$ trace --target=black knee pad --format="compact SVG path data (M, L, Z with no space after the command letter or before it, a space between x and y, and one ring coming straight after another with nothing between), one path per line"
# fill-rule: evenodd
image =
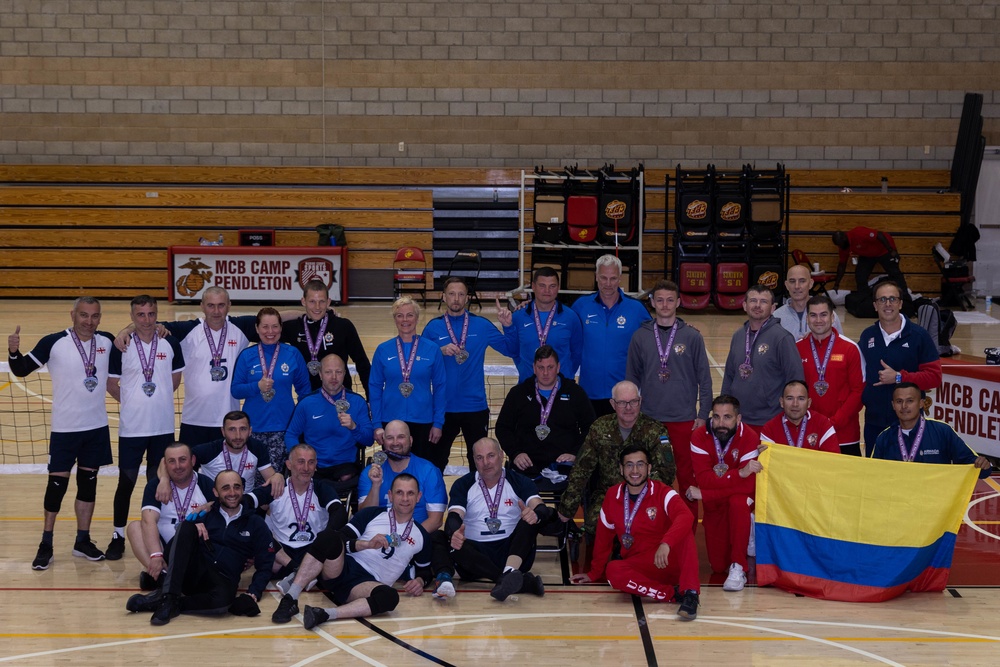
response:
M372 615L376 615L393 611L399 603L399 594L394 588L384 585L380 585L373 589L367 599Z
M316 538L307 549L307 553L320 562L324 562L328 560L333 560L340 556L344 548L344 539L342 533L338 530L328 528L319 533Z
M68 477L64 477L55 475L49 475L43 505L45 511L56 513L60 510L62 501L67 491L69 481Z
M82 502L91 503L95 502L96 498L97 482L98 470L82 470L78 468L76 476L77 488L77 494L76 499Z

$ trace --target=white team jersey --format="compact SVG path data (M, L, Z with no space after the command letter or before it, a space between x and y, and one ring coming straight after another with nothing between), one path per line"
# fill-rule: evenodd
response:
M232 370L241 351L249 346L249 342L243 332L231 321L227 321L226 339L223 343L221 366L225 374L221 380L213 380L211 376L212 352L205 333L204 318L200 318L197 325L180 341L186 367L183 374L184 388L184 400L182 412L182 423L191 425L211 427L221 427L225 413L239 409L240 401L232 396L230 392ZM214 344L218 347L221 331L211 331Z
M273 466L267 454L256 441L252 440L245 445L241 453L235 455L224 450L225 446L221 440L200 444L193 450L200 466L199 472L213 480L223 471L232 469L239 472L244 481L244 492L248 493L255 488L256 476L258 469L262 471ZM226 463L226 453L229 453L231 468Z
M465 538L480 542L498 541L510 538L521 516L520 502L524 502L515 489L509 476L505 476L503 489L500 496L497 518L501 521L499 530L495 533L489 532L486 520L490 515L488 504L478 483L480 475L476 471L472 485L467 487L468 477L460 478L462 483L457 490L453 484L451 505L448 510L457 508L465 510L464 523L466 527ZM532 497L537 497L537 492L530 489L522 489L522 495L526 495L529 501ZM491 503L496 496L496 486L487 489ZM463 503L462 493L466 494Z
M95 343L95 362L98 385L91 393L84 385L85 374L83 361L70 334L70 328L43 338L29 356L40 366L46 365L52 381L51 430L55 432L79 432L108 426L108 419L105 398L110 352L113 347L113 339L98 331L92 339ZM82 342L85 354L89 357L91 341Z
M148 364L152 345L132 339L125 353L120 354L121 371L117 374L113 363L109 377L120 377L121 392L119 436L138 437L175 433L175 418L173 373L183 370L183 359L177 342L169 337L157 341L152 380L156 386L153 396L147 396L141 388L145 382L137 347L141 344Z
M153 510L158 512L157 526L160 535L164 542L168 542L174 537L178 524L184 517L179 517L173 498L170 502L162 504L154 501L143 506L142 510ZM186 497L191 485L195 487L190 500L184 507L184 516L191 511L204 504L210 499L214 500L214 493L207 498L203 488L199 484L199 475L194 475L189 485L182 489L175 489L182 504Z
M429 565L429 543L420 524L413 522L407 539L402 540L398 547L389 547L385 549L366 549L348 554L381 583L391 587L402 575L412 560L416 558L418 567ZM357 539L369 541L378 535L391 535L391 530L388 512L381 508L367 508L353 517L347 525L350 530L356 534L360 533ZM406 524L397 524L396 532L401 538L406 529ZM417 556L423 552L423 559Z
M329 519L329 505L340 501L333 491L327 492L323 484L314 484L305 525L301 528L297 522L291 496L295 491L290 482L281 497L272 501L265 520L276 542L293 547L301 547L310 544L322 530L327 527ZM295 494L300 512L305 506L306 493Z

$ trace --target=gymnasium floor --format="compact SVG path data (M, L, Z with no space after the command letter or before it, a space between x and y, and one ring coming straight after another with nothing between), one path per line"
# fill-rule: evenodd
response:
M29 565L38 543L44 476L6 467L0 494L0 566L5 583L0 589L0 662L21 665L101 665L223 663L378 665L466 665L489 662L562 664L582 658L596 664L842 665L880 663L892 665L996 665L1000 639L995 620L1000 614L1000 488L997 478L979 482L959 537L947 592L908 595L877 605L824 602L751 586L736 594L721 591L722 576L709 576L704 557L702 607L695 623L679 623L674 605L639 602L602 586L563 587L555 554L539 554L534 570L546 581L546 597L521 596L499 604L491 600L485 584L459 584L459 596L444 604L427 595L404 599L395 613L367 620L333 622L307 633L297 621L281 627L269 622L278 597L263 600L261 617L208 619L182 616L161 629L149 625L147 614L130 615L123 603L137 588L138 564L128 556L123 561L92 563L70 556L74 524L68 499L56 528L56 559L48 571L34 572ZM0 301L0 332L21 325L22 349L27 350L43 335L69 325L70 301ZM682 316L702 331L714 364L724 362L731 334L744 320L741 314L712 313ZM369 351L394 333L387 305L363 303L339 311L355 322ZM960 325L953 342L969 353L1000 343L1000 329L988 324ZM108 541L114 477L102 475L93 532L102 549ZM126 302L105 301L102 328L113 332L128 323ZM184 318L197 314L195 307L161 304L161 318ZM5 407L19 387L0 376L0 399ZM856 337L867 324L841 312L848 335ZM304 604L323 605L326 598L306 592ZM2 434L5 453L12 446L6 428ZM257 309L236 305L234 313L253 313ZM438 314L433 306L421 316L424 321ZM486 363L510 363L497 355ZM139 489L131 506L138 515ZM482 313L495 318L492 307ZM452 463L461 463L456 449Z

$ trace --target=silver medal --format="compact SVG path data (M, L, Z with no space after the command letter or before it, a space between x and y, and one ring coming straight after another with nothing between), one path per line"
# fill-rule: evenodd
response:
M814 389L819 396L824 396L829 388L829 384L824 381L817 381L814 385Z
M373 453L372 460L374 464L380 466L385 463L388 458L387 454L383 451L377 451Z
M413 383L407 382L401 382L398 387L400 392L404 398L408 397L412 394L414 387Z
M535 427L535 431L536 437L540 440L545 440L551 432L551 428L544 424L540 424Z
M96 388L98 386L98 382L97 378L90 376L85 378L83 383L88 392L93 392Z
M390 547L397 548L401 545L401 539L398 533L393 533L387 536Z
M222 381L225 377L225 369L220 366L212 366L210 370L210 377L212 381Z
M320 371L321 367L321 362L317 360L312 360L307 363L307 367L310 374L314 376L318 375Z
M717 477L722 477L726 474L729 469L728 465L724 463L720 463L713 466L713 471L716 473Z
M621 536L621 544L623 549L627 550L631 548L634 543L634 537L630 534L626 533Z
M270 402L275 396L275 392L272 388L261 392L261 398L266 402Z
M753 366L749 364L745 363L739 366L739 374L742 379L748 379L751 375L753 371Z
M464 349L460 349L455 355L455 360L457 364L461 364L465 362L469 357L469 353Z
M670 377L670 370L667 368L662 368L659 373L659 382L664 383L668 381Z
M492 534L497 534L501 527L501 519L494 517L490 517L485 519L486 526L488 531Z
M335 402L335 406L339 414L340 413L345 413L349 411L350 407L350 402L345 399L340 399Z
M156 389L156 384L153 382L144 382L142 385L142 391L149 397L153 396Z

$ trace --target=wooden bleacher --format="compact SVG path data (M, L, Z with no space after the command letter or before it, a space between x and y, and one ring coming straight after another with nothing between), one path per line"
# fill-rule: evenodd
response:
M85 293L103 297L130 297L143 291L163 298L167 293L167 246L197 244L199 236L214 239L222 234L226 245L237 245L237 229L274 228L278 246L316 245L315 225L334 222L347 228L351 269L389 270L395 249L408 244L432 251L433 214L432 187L479 187L520 185L519 169L239 167L167 167L0 165L0 297L67 297ZM836 269L836 251L829 238L832 231L863 225L893 232L902 256L902 267L915 291L937 294L940 277L929 250L939 240L947 245L958 226L959 194L937 192L948 187L948 171L789 171L791 179L791 248L802 248L828 272ZM647 170L646 225L644 230L643 285L649 285L667 270L664 237L673 229L673 194L664 187L665 170ZM842 287L853 288L853 271L850 266ZM889 178L889 193L879 192L881 176Z

